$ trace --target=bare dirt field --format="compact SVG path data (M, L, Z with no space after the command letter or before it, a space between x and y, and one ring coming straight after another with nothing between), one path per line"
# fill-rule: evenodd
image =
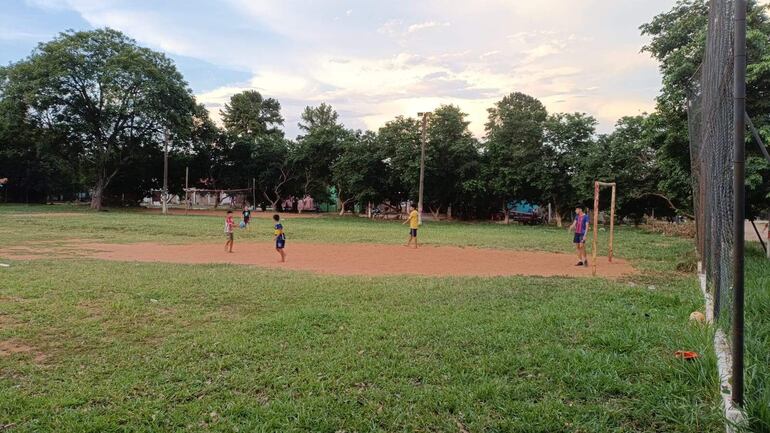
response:
M396 245L292 243L287 246L287 263L278 263L278 256L271 243L237 243L233 253L224 252L223 244L204 243L179 245L170 245L154 243L115 244L95 243L80 243L63 247L47 248L39 254L30 246L11 248L0 250L1 256L23 260L54 255L75 256L117 261L156 262L198 264L218 263L280 268L312 272L321 274L348 275L498 276L513 275L591 277L591 268L575 267L576 258L571 254L455 247L445 246L438 247L427 246L414 249ZM616 278L637 272L627 262L617 259L611 264L604 258L599 258L597 275L606 278Z

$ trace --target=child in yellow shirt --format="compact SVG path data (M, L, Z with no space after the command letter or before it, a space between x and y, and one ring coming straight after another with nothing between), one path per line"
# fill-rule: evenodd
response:
M404 221L403 225L409 223L410 229L410 235L407 242L406 247L409 247L412 242L414 242L414 248L418 248L417 233L420 224L418 211L414 207L413 205L409 205L411 210L408 218Z

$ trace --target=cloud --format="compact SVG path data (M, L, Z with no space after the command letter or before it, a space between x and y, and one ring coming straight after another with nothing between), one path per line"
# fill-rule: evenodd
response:
M509 92L521 91L542 99L550 111L584 111L598 115L603 129L610 129L619 116L650 110L660 85L656 64L638 50L642 44L637 27L657 13L671 8L670 0L623 2L615 0L541 0L534 2L502 0L479 0L471 5L463 0L392 1L356 3L355 14L349 0L312 1L308 0L227 0L216 5L206 2L131 0L26 0L28 4L43 11L74 10L93 27L109 26L122 30L142 43L174 54L192 57L209 63L246 71L252 76L196 95L215 113L235 93L252 88L281 101L289 135L294 135L293 124L304 106L331 102L348 126L374 128L398 114L413 115L449 102L459 105L469 116L473 133L482 137L487 108ZM185 9L184 19L180 19L180 9Z
M447 22L440 23L435 21L428 21L424 22L410 25L407 29L407 33L412 33L427 29L438 27L449 27L451 24Z

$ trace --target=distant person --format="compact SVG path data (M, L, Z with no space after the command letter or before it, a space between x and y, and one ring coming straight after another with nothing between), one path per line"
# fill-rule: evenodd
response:
M587 234L589 227L589 216L583 212L583 206L577 206L575 210L575 217L573 222L568 231L574 230L574 234L573 243L575 244L579 261L575 266L588 266L585 243Z
M275 245L276 250L279 254L281 258L280 262L285 262L286 253L284 252L285 246L286 236L282 225L280 222L280 217L277 213L272 217L275 223L274 227Z
M250 221L250 217L251 211L248 205L244 205L243 212L242 210L242 215L243 221L246 227L248 227Z
M411 210L409 217L405 220L403 224L409 224L410 228L410 234L406 245L404 246L409 247L414 241L414 249L418 248L417 233L420 224L419 219L419 214L412 204L409 207Z
M224 232L226 236L227 240L225 246L225 252L233 253L234 231L233 232L234 225L233 214L231 210L227 210L227 215L225 221Z

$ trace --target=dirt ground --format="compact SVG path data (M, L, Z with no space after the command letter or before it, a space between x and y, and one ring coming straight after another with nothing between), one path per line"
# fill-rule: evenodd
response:
M58 248L47 248L38 255L31 246L1 249L0 256L21 260L49 257L53 255L72 256L118 261L202 264L223 263L308 271L321 274L350 275L495 276L517 275L591 277L591 268L575 267L576 258L571 254L455 247L449 246L425 246L415 250L400 245L292 243L286 246L287 263L278 263L278 255L272 243L236 243L233 254L224 252L223 243L203 244L169 245L153 243L117 244L91 243L80 243ZM606 278L615 278L637 272L626 262L616 258L612 264L604 258L599 258L597 275Z

